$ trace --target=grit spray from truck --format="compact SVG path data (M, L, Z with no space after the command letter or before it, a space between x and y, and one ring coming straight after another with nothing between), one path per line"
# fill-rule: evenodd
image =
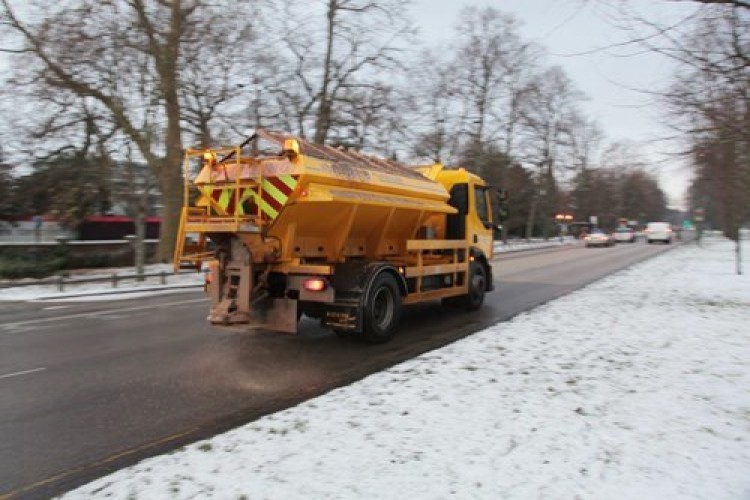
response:
M206 289L211 302L208 320L215 325L239 325L296 334L301 314L315 318L341 336L357 335L373 343L387 342L395 334L403 306L440 299L447 306L479 310L487 292L492 290L493 233L502 213L499 191L487 185L480 177L462 168L448 168L440 164L413 167L344 149L315 144L286 134L259 129L242 144L232 148L187 150L184 165L184 200L174 261L175 268L208 266Z

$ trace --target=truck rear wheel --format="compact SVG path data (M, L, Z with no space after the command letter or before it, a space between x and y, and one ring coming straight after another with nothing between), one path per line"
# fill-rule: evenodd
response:
M393 337L401 314L401 298L397 282L392 275L386 272L382 272L375 277L370 289L364 307L364 338L370 343L385 343Z

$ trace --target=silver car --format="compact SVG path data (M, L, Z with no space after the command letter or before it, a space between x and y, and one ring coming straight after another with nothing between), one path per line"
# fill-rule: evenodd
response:
M610 247L614 245L615 241L612 235L605 232L599 229L594 229L591 233L584 237L586 247Z
M625 227L621 227L616 229L613 236L616 242L620 243L621 242L635 243L636 239L636 235L635 231L631 228Z

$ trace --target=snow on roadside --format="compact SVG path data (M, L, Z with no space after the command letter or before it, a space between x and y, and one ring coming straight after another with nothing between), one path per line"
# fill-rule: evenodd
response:
M750 497L750 289L750 278L733 274L732 243L712 238L701 247L685 246L661 255L513 319L302 404L169 454L148 459L68 493L64 498L368 498L596 498L619 499L663 498L736 499Z
M0 287L0 301L56 300L65 301L122 300L173 292L178 287L184 287L185 291L195 291L197 286L202 285L205 277L200 273L184 273L175 275L171 264L156 264L145 267L144 274L165 273L166 285L162 284L160 276L149 277L140 282L133 279L119 280L116 288L112 286L112 282L109 278L114 274L121 275L136 275L133 267L98 269L79 271L65 280L72 280L98 278L107 278L102 282L71 284L65 284L62 292L56 284L43 283L55 278L49 278L42 280L19 280L15 282L24 286ZM29 284L41 281L43 284ZM3 284L14 283L6 280Z

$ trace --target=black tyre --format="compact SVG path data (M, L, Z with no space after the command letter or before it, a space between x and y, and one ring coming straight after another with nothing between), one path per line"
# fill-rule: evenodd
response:
M400 318L402 305L401 296L398 285L394 277L386 272L382 272L376 276L371 286L364 305L363 317L364 323L364 338L370 343L385 343L394 336L396 327Z
M478 309L482 306L486 292L487 282L486 273L483 265L477 261L473 261L469 267L469 271L468 294L463 299L463 306L466 310L473 311Z

